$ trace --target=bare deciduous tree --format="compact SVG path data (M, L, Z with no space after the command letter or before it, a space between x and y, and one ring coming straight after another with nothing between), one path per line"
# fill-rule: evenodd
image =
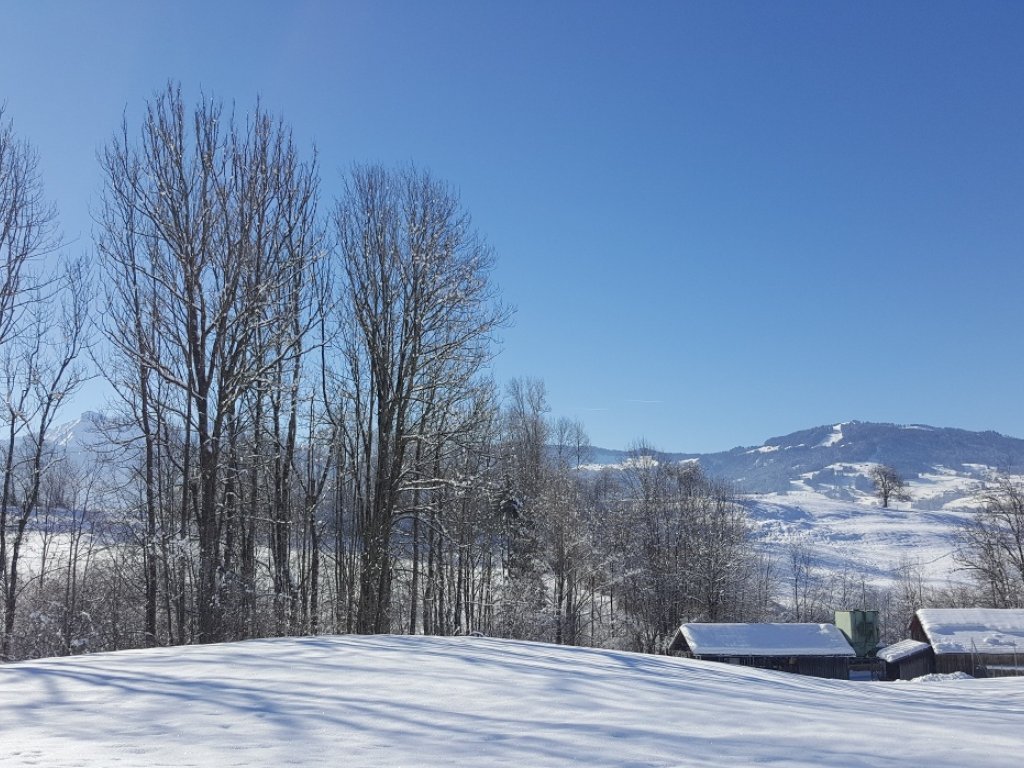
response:
M106 179L99 246L107 276L107 335L125 362L115 384L128 387L135 420L146 441L146 497L149 539L147 634L154 634L156 533L153 458L159 429L181 434L180 493L182 552L193 530L198 544L196 614L198 640L213 641L227 637L228 582L236 582L241 537L237 451L244 429L264 431L270 418L277 464L272 515L281 524L272 532L278 584L287 602L293 594L288 558L281 559L282 525L287 528L291 463L295 439L296 377L306 332L313 323L310 286L316 283L313 264L323 252L316 220L317 177L314 165L300 161L289 130L257 106L243 123L213 100L202 100L188 116L179 88L170 85L151 102L138 141L130 140L126 123L104 153L102 163ZM275 400L251 422L243 415L245 395L257 391L255 409L267 406L268 382L274 385ZM164 402L152 401L159 382Z
M0 358L3 362L0 420L5 433L1 450L3 474L0 496L0 593L3 618L0 639L0 661L12 656L19 593L19 561L27 527L36 512L45 475L55 456L46 438L61 408L82 382L83 375L76 362L86 342L85 332L88 286L83 263L69 264L57 278L40 278L38 260L58 246L55 208L44 200L36 153L28 143L19 139L0 108Z
M883 508L888 508L890 501L909 501L911 497L907 489L906 483L899 473L893 468L889 466L879 464L873 466L869 473L874 486L876 495L882 503Z
M358 528L361 547L357 631L367 633L388 631L392 574L391 539L402 492L410 486L412 445L420 440L437 443L429 432L441 423L449 433L452 423L442 415L457 413L474 391L473 382L490 355L493 332L507 318L507 311L497 305L489 276L493 261L491 250L476 234L453 189L426 173L409 168L395 172L372 166L353 169L335 215L341 268L348 388L356 418L364 494ZM424 408L436 414L430 420L421 418Z
M982 592L983 599L995 607L1019 607L1024 604L1024 486L1005 478L981 495L981 505L974 514L958 531L956 557L959 563L973 574Z
M3 485L0 494L0 522L4 529L13 521L13 535L8 543L6 533L0 543L0 561L3 565L4 611L3 633L0 639L0 659L11 657L19 591L19 562L28 524L33 519L40 504L44 478L61 456L48 439L59 414L85 380L85 374L78 361L88 341L86 330L89 282L83 261L67 264L59 278L48 285L49 296L37 292L26 312L27 322L15 340L22 353L5 368L7 382L5 418L9 425L5 443Z
M750 542L751 533L744 510L731 499L727 488L703 475L698 465L668 462L644 443L635 447L623 473L624 486L611 506L617 528L605 545L619 561L621 601L630 620L633 648L648 652L661 651L681 622L743 620L762 610L758 603L772 590L761 582L771 574L763 574ZM747 598L750 592L766 594L757 600Z

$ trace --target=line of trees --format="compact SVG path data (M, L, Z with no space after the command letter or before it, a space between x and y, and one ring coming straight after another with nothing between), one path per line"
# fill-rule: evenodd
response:
M208 98L190 107L173 84L153 98L137 131L125 120L99 156L103 181L92 262L54 259L60 244L55 211L43 195L36 156L0 114L0 352L3 361L0 526L0 660L98 650L326 632L472 633L659 652L682 621L824 620L865 586L847 578L824 580L798 545L782 563L754 545L747 515L728 490L692 464L672 464L641 443L620 471L582 471L591 450L582 424L550 417L542 382L517 378L501 389L486 375L497 333L511 317L490 279L495 258L449 186L416 167L355 166L336 201L323 203L315 154L300 152L287 125L258 105L243 116ZM90 370L110 381L117 400L91 426L103 434L86 465L65 456L54 428ZM1022 572L1013 552L1001 545L989 557L977 539L966 542L961 556L1002 594ZM989 506L988 530L1018 529L1020 505L1006 492ZM893 615L922 597L909 576Z
M0 240L6 283L0 287L0 351L4 358L4 478L0 514L1 658L317 632L487 633L568 643L613 643L655 651L682 619L753 616L768 602L741 507L693 467L671 468L642 447L630 472L593 477L579 470L590 448L581 424L550 419L541 382L517 379L503 392L486 376L497 332L510 318L489 277L495 260L450 186L415 168L353 167L337 200L323 207L315 154L300 152L287 125L257 104L243 116L209 98L190 106L173 84L151 99L137 131L125 120L99 156L103 180L92 261L100 292L93 306L84 261L43 273L58 245L56 212L44 202L35 155L6 122L0 136ZM85 376L86 362L111 383L117 401L91 425L104 435L88 466L78 466L61 452L52 425Z

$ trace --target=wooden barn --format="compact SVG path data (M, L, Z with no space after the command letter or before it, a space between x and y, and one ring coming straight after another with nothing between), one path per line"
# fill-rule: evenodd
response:
M690 623L680 626L669 648L669 652L693 658L833 679L849 679L850 662L856 655L841 631L832 624L784 624Z
M910 680L934 672L934 653L928 643L911 639L907 639L877 650L876 658L884 663L884 672L883 679L891 681L896 680Z
M990 677L1024 675L1024 609L993 609L972 608L968 609L919 609L909 626L913 640L929 643L934 653L936 673L964 672L975 677Z

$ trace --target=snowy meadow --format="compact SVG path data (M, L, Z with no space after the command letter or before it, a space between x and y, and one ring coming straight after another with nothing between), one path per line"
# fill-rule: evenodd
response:
M0 667L0 761L6 766L170 766L459 765L718 766L766 763L789 766L1019 766L1024 712L1024 679L948 680L890 683L830 681L683 659L494 639L393 636L322 636L122 652L17 663Z

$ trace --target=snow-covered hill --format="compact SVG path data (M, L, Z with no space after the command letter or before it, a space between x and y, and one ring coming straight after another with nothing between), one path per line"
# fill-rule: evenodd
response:
M478 766L725 766L767 763L782 766L1017 766L1022 746L1020 723L1024 718L1024 678L901 683L828 681L704 662L483 638L351 636L268 640L82 656L0 666L0 762L11 768L26 766L381 766L473 765Z
M964 511L919 509L912 504L898 503L885 510L871 497L855 501L837 501L810 490L783 495L775 494L747 496L742 501L754 524L757 539L773 552L782 571L786 573L796 548L810 556L814 567L836 575L845 574L850 581L888 587L902 573L912 574L936 586L965 579L953 558L955 530L969 515Z
M794 543L806 547L818 566L882 585L892 580L899 567L908 566L931 581L961 580L952 558L954 530L977 504L977 493L1000 472L1011 472L1024 479L1024 440L993 433L923 426L847 422L811 428L765 441L761 446L739 448L716 454L658 454L657 461L696 462L710 475L729 481L742 495L761 541L777 552L780 562L785 561ZM117 433L112 423L96 413L87 413L54 431L54 441L83 463L91 461ZM893 466L908 480L912 501L881 509L873 495L869 471L876 462ZM589 470L627 466L638 459L625 451L594 449Z
M769 438L760 446L734 448L730 451L707 454L662 454L663 459L670 461L695 460L711 475L727 480L743 493L784 493L794 490L813 490L831 498L851 501L872 488L866 471L873 465L880 463L892 466L907 479L930 487L927 499L919 496L919 506L938 508L968 495L972 489L996 472L1021 472L1024 468L1024 440L990 432L978 432L921 425L898 425L851 421L799 431L786 436ZM595 449L590 469L620 464L629 457L629 452Z
M932 583L964 580L952 557L956 529L978 505L978 494L1000 474L1024 481L1024 440L998 434L926 426L848 422L818 427L767 440L760 446L739 448L716 454L658 454L658 461L697 462L708 474L729 481L741 494L761 541L785 563L796 544L811 556L816 567L883 585L907 568ZM869 471L878 463L894 467L907 480L912 501L895 503L883 510L874 496ZM636 458L625 452L597 449L588 470L625 467Z

